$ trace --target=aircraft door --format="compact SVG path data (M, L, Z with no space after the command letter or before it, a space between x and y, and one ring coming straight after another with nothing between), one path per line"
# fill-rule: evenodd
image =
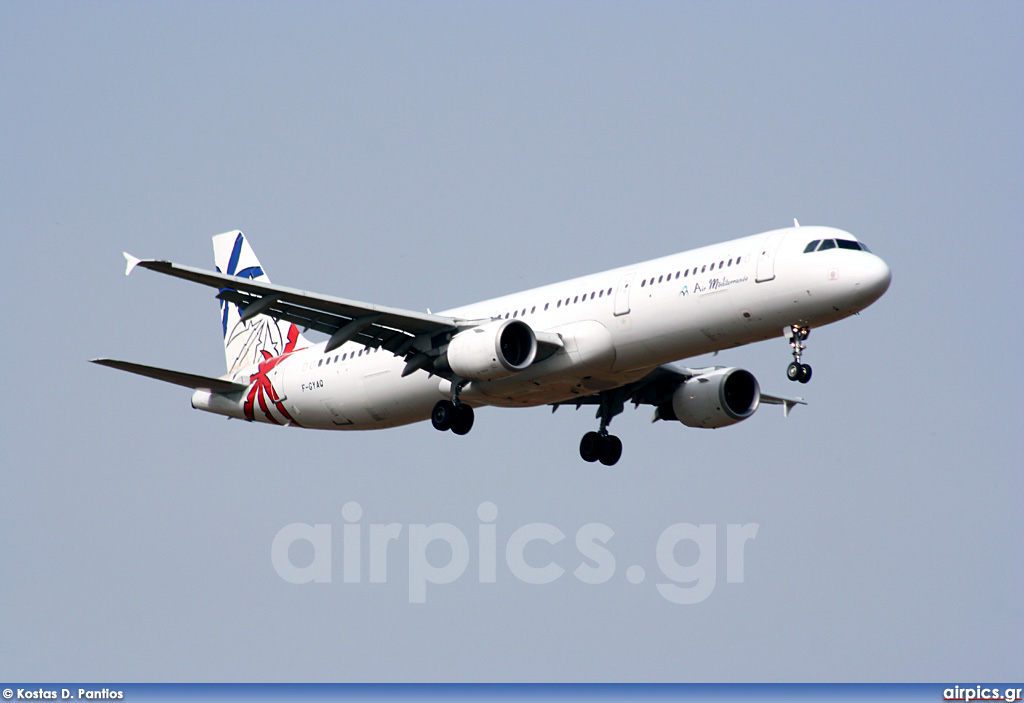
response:
M615 296L614 307L614 316L620 316L630 313L629 292L635 275L634 271L623 276L618 284Z
M774 262L777 251L782 241L786 234L786 231L780 231L769 234L763 241L757 262L756 277L756 283L765 282L775 279L774 268Z

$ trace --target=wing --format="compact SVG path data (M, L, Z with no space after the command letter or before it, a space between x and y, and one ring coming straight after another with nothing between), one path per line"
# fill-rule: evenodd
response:
M710 372L721 367L710 367L697 369L667 364L658 367L639 380L617 388L563 402L551 404L553 413L560 405L570 405L578 408L584 405L596 405L609 404L619 412L624 402L632 402L635 408L642 404L658 406L669 401L673 393L679 384L695 376ZM760 393L760 403L783 406L783 412L786 417L794 406L807 404L803 398L790 398ZM656 413L652 421L660 419Z
M244 309L243 318L264 314L293 323L305 329L312 329L331 335L326 351L330 351L350 340L370 347L382 347L398 355L404 355L421 339L424 352L435 345L429 343L434 337L455 332L474 323L437 315L404 310L328 296L190 267L163 260L140 260L125 253L128 264L126 276L137 266L219 289L218 298L238 305Z
M376 305L353 300L324 295L186 266L163 260L139 259L124 252L127 261L126 276L137 266L218 289L217 298L239 305L244 311L241 316L243 320L263 314L330 335L324 351L328 353L350 341L369 347L384 349L408 360L403 376L423 367L442 376L450 375L430 368L440 349L457 333L491 320L467 320ZM562 339L556 334L535 331L538 347L537 361L543 360L563 347Z
M765 394L762 393L760 397L761 403L775 405L783 405L783 417L787 417L793 407L797 405L807 405L806 401L801 398L790 398Z

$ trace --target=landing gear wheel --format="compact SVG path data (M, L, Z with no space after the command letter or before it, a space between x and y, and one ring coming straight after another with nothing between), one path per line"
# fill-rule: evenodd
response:
M803 365L800 364L794 361L787 368L787 378L791 381L797 381L802 380L803 372ZM809 372L808 377L809 379Z
M460 404L454 408L454 415L451 422L451 429L454 434L459 435L466 435L471 429L474 422L474 412L472 407Z
M806 383L810 381L812 376L812 369L810 365L804 364L800 364L800 374L798 380L802 383Z
M455 405L451 401L441 400L436 403L433 409L431 419L434 428L440 431L446 431L452 428L453 421L456 413Z
M600 447L599 461L606 466L612 466L618 462L622 453L622 442L617 436L611 435L604 437Z
M588 462L594 462L598 460L601 455L601 450L603 446L603 439L599 433L595 432L588 432L582 438L579 449L581 458Z

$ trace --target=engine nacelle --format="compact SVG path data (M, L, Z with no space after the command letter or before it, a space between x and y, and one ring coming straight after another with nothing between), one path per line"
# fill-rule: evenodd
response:
M760 403L760 393L758 381L750 372L739 368L721 368L689 379L677 387L672 396L670 405L659 407L660 419L675 419L687 426L698 428L715 428L727 426L746 419L754 413Z
M532 364L537 354L537 340L532 328L522 320L497 320L462 332L453 337L446 352L446 361L452 372L465 379L487 381L504 378L524 370Z

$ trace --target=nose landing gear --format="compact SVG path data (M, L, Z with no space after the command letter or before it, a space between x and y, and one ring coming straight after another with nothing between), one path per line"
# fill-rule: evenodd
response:
M806 384L812 377L812 369L810 365L801 363L801 355L805 348L803 343L809 335L811 329L797 325L792 325L785 329L786 336L790 341L794 361L787 368L787 378L791 381L798 381Z

